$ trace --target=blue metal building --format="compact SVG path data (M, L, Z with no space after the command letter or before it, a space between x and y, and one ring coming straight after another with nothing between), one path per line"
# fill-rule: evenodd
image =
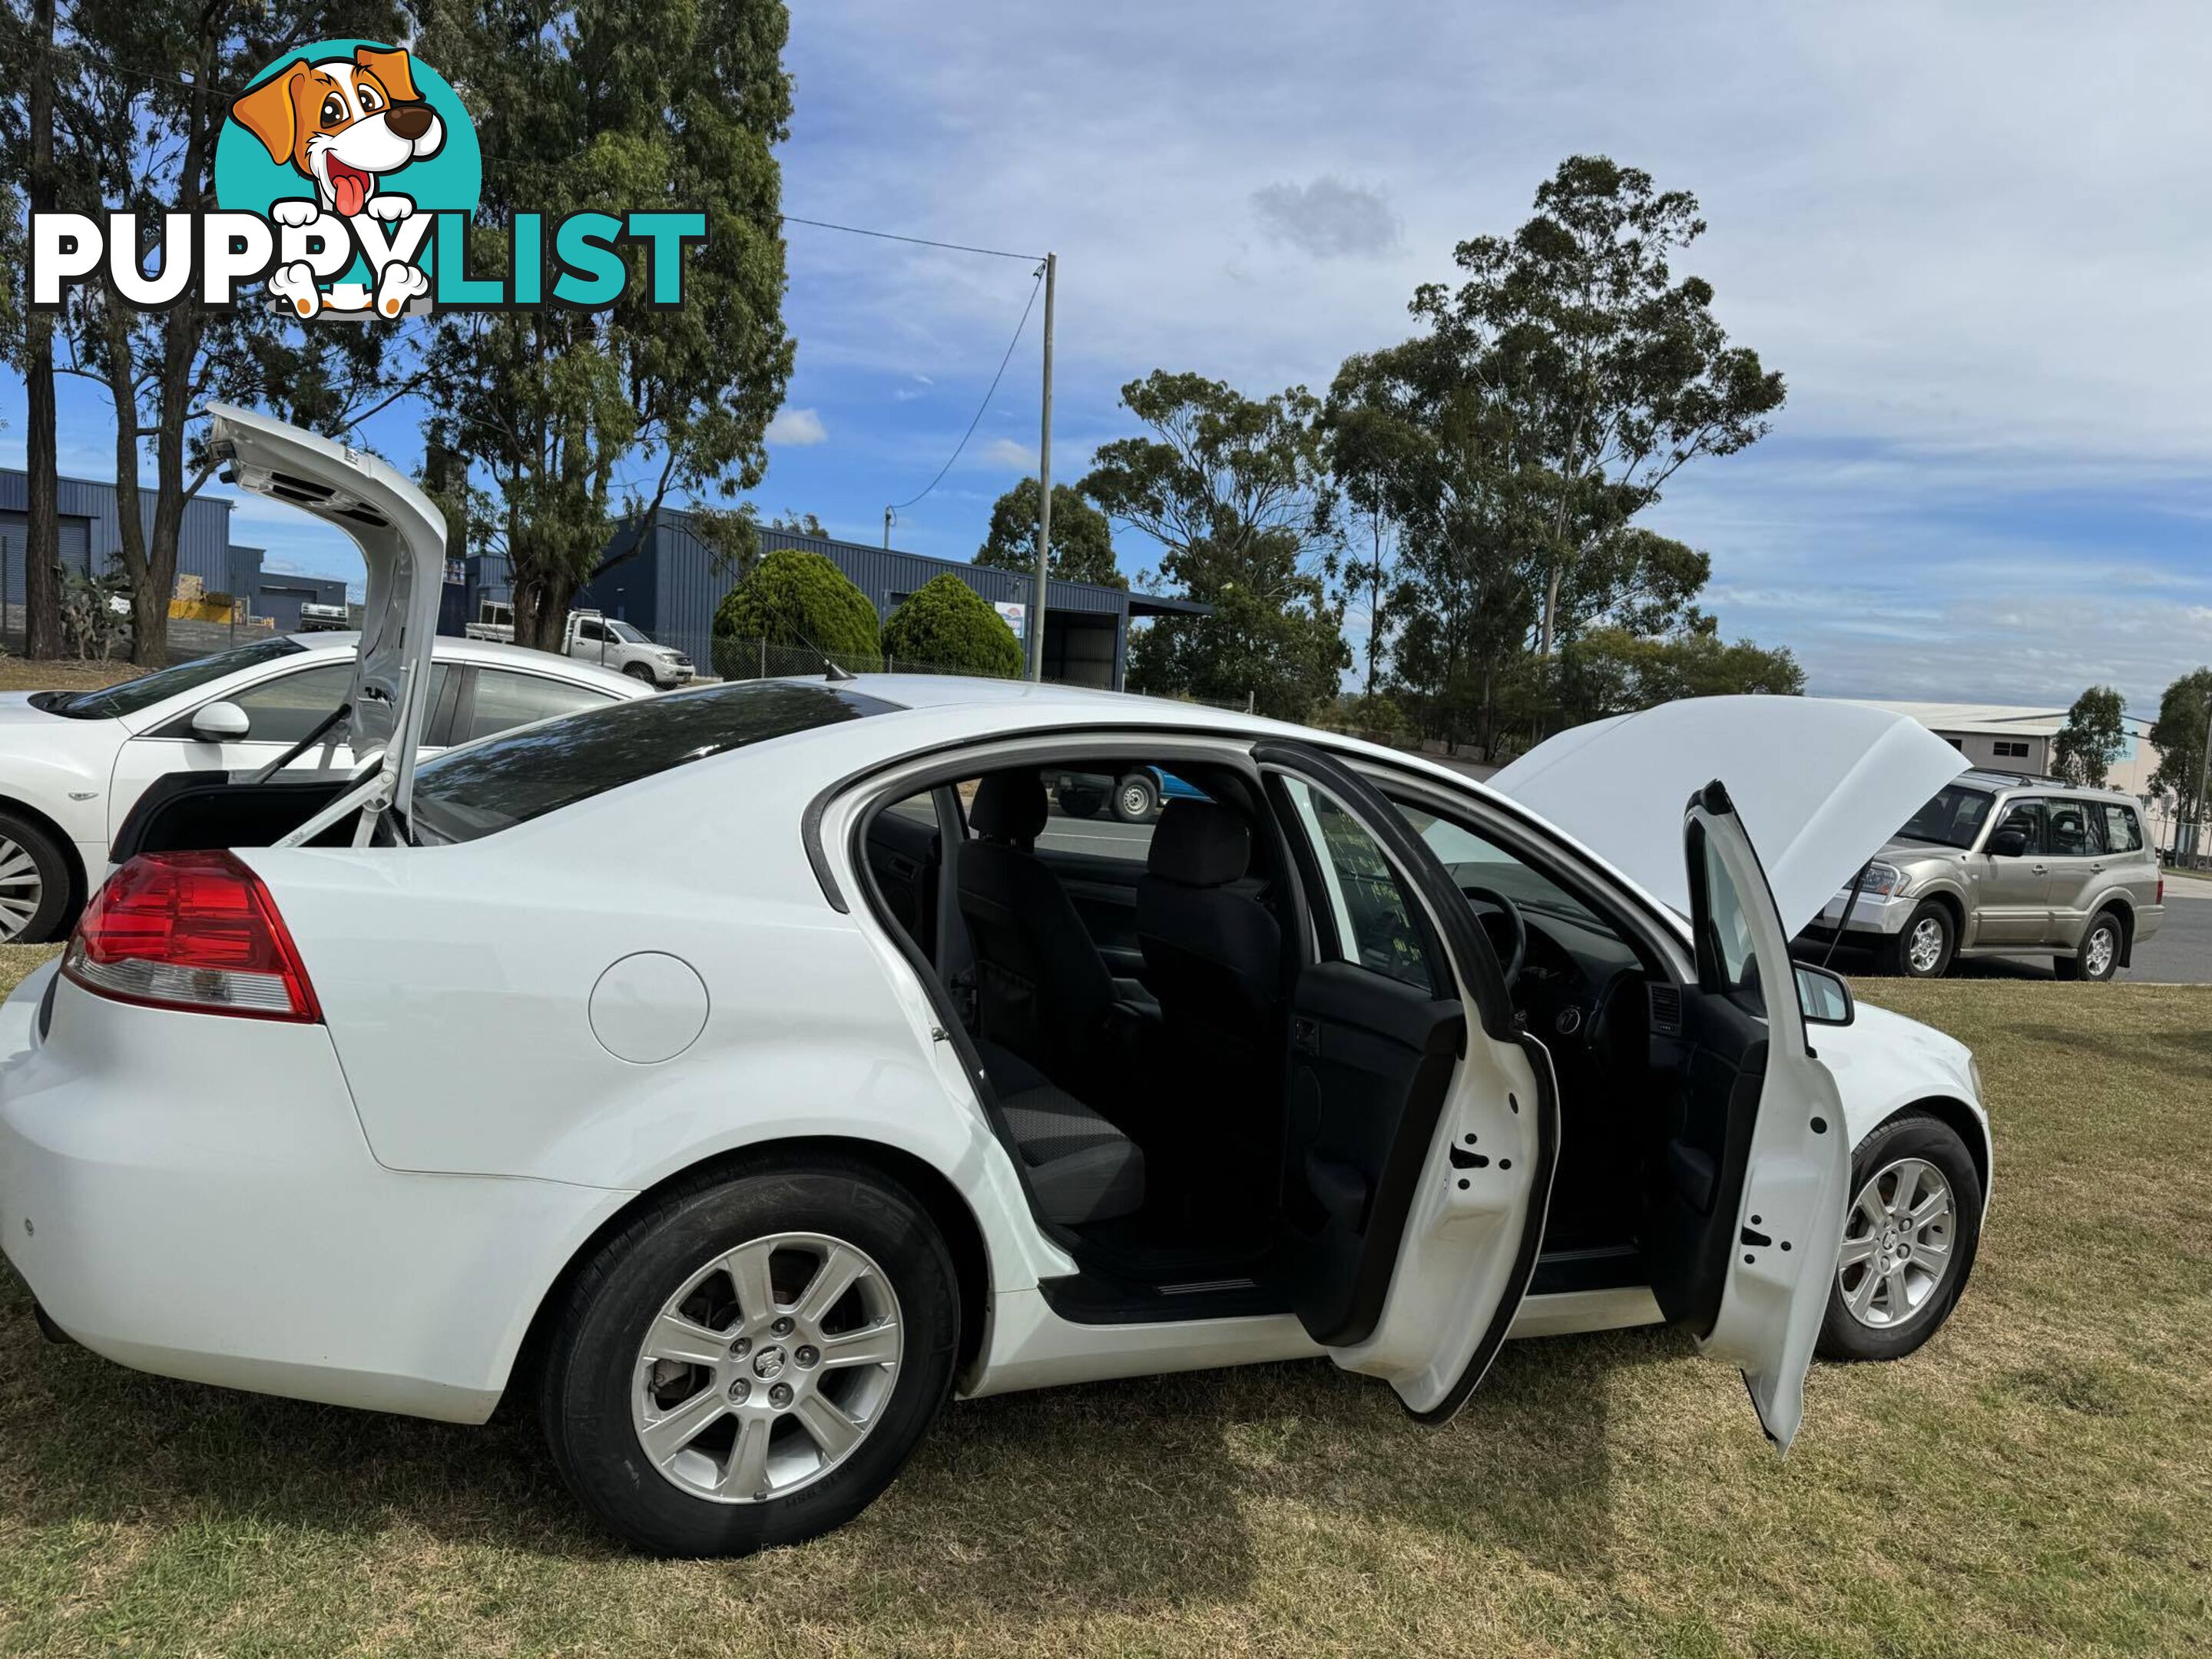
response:
M613 545L623 555L580 594L575 603L631 622L661 642L678 646L702 665L713 661L710 645L714 612L734 583L732 575L718 570L686 511L664 507L643 530L627 526ZM1086 583L1054 580L1048 584L1044 665L1048 679L1119 690L1124 684L1131 619L1172 613L1206 614L1207 607L1185 601ZM932 578L950 571L994 605L1029 607L1034 582L1024 574L907 552L764 528L759 532L763 552L792 547L825 554L869 597L882 618ZM466 613L472 620L497 616L512 598L503 558L484 555L466 562Z
M57 481L59 545L64 566L88 574L104 574L119 565L120 520L117 493L112 484L64 477ZM197 574L210 591L237 592L229 538L230 500L203 494L186 502L179 541L179 574ZM27 475L21 469L0 469L0 546L5 549L0 568L9 605L21 604L27 526ZM151 488L140 491L141 519L149 533L155 502Z

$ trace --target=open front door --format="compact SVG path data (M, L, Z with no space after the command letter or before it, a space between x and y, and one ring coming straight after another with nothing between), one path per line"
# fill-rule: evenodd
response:
M1383 1377L1422 1421L1448 1421L1478 1385L1505 1337L1536 1266L1559 1140L1556 1090L1545 1049L1517 1029L1494 954L1465 899L1412 827L1376 788L1341 763L1304 744L1267 741L1254 747L1298 866L1313 926L1292 998L1284 1214L1277 1263L1302 1322L1341 1367Z
M1766 1435L1785 1451L1802 1420L1803 1389L1838 1259L1851 1154L1836 1085L1808 1041L1800 969L1791 960L1780 915L1749 838L1723 786L1713 781L1690 799L1684 834L1698 981L1685 996L1677 1031L1655 1027L1656 1059L1669 1063L1678 1086L1662 1131L1644 1242L1656 1297L1668 1318L1690 1324L1705 1353L1739 1366ZM1814 1001L1826 1018L1849 1015L1838 986L1832 1006Z

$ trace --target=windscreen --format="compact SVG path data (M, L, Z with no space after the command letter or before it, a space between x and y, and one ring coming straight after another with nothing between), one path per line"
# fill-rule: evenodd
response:
M1972 848L1995 798L1984 790L1952 784L1937 792L1898 832L1898 838L1964 849Z
M46 712L82 719L115 718L139 712L173 696L198 689L236 672L296 653L304 648L288 637L273 637L218 653L183 662L106 688L74 694L45 693L36 705Z
M418 841L471 841L673 768L771 739L896 709L902 706L827 682L758 681L713 686L609 705L526 726L421 763L416 770L411 823Z

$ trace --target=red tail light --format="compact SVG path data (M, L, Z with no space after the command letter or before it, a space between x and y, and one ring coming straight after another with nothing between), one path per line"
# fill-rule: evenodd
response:
M229 851L151 854L131 860L112 876L87 907L64 955L63 973L85 989L112 1000L201 1012L309 1023L320 1021L320 1012L298 952L264 884Z

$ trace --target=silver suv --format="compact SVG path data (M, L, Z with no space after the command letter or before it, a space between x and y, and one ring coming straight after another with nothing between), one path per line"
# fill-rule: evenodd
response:
M2130 961L2134 945L2154 935L2163 915L2163 880L2135 798L2115 791L2071 787L2054 779L1969 770L1941 790L1887 844L1852 888L1837 893L1806 934L1815 941L1831 941L1848 905L1844 942L1874 948L1893 970L1911 977L1940 977L1960 957L2051 953L2061 978L2105 981Z

